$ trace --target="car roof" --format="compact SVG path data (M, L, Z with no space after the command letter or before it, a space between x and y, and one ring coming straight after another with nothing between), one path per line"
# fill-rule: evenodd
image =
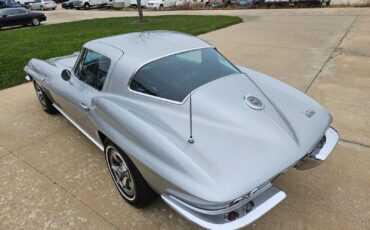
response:
M135 59L138 66L149 61L173 54L195 49L214 47L208 43L194 36L178 32L170 31L147 31L145 32L137 32L103 38L91 41L85 44L86 47L93 47L102 43L113 47L122 51L125 57Z

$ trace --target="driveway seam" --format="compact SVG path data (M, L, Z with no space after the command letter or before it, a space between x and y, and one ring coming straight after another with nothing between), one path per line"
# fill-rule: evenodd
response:
M95 210L75 195L62 186L56 181L54 180L50 177L46 175L26 161L11 151L7 151L9 152L7 155L11 154L33 169L41 175L43 176L54 184L56 185L69 195L70 195L78 201L80 202L91 211L100 217L115 228L116 229L120 229L108 220Z
M334 55L337 50L342 43L342 42L347 36L349 32L353 26L358 17L359 16L355 16L352 22L342 37L339 41L337 45L333 50L329 56L323 64L305 91L306 94L310 89L313 84L316 80L323 70L324 68L330 60L334 58Z
M357 145L368 148L370 148L370 145L365 144L357 142L351 141L344 139L338 139L341 141L352 144Z
M9 153L7 153L4 155L0 157L1 160L3 157L10 155L8 154L12 154L8 152Z

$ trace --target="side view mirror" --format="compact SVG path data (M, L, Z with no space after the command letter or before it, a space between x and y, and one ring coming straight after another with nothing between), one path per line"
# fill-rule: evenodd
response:
M61 74L62 79L66 81L69 81L71 77L71 73L70 70L66 69L64 69Z

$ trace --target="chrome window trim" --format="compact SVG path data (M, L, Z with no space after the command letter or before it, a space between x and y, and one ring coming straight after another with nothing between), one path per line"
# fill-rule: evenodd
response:
M184 103L187 99L189 96L191 92L181 101L177 101L160 97L151 95L144 93L139 92L134 90L130 88L130 84L131 84L133 78L140 69L147 64L148 64L154 61L177 54L183 53L186 52L198 50L208 48L214 48L215 50L215 47L209 45L207 46L203 46L195 48L187 49L183 49L183 50L170 53L154 58L142 63L142 64L137 67L131 76L127 84L127 88L129 92L140 95L166 102L179 105L184 104Z
M112 68L112 62L111 58L107 57L107 56L102 54L98 52L84 47L82 52L79 53L79 56L75 63L75 64L71 71L74 78L75 78L80 82L81 82L85 85L90 87L90 88L95 90L99 92L105 92L106 85L108 84L108 80L107 82L108 76L110 79L110 76L115 66L115 64ZM77 63L81 60L82 56L83 56L89 51L91 51L99 54L109 59L110 61L110 63L108 71L104 81L103 87L100 90L88 84L80 79L75 73L75 68L77 67Z
M201 89L207 85L213 82L215 82L226 78L230 76L237 75L241 74L239 73L235 73L233 74L227 75L219 78L207 83L202 85L197 88L196 88L187 95L181 102L172 100L159 97L143 93L132 90L129 87L128 89L129 91L134 93L140 95L147 97L156 99L162 101L178 105L181 105L185 103L185 101L187 101L191 94L192 94Z

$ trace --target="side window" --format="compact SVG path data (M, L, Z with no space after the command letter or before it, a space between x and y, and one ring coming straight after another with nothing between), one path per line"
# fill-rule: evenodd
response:
M85 49L81 55L80 59L77 65L74 72L76 77L87 84L98 90L102 90L111 62L110 59L94 51Z
M21 9L17 9L16 12L18 14L24 14L27 12L25 10Z
M5 13L9 16L16 15L17 13L17 11L13 9L9 10Z

